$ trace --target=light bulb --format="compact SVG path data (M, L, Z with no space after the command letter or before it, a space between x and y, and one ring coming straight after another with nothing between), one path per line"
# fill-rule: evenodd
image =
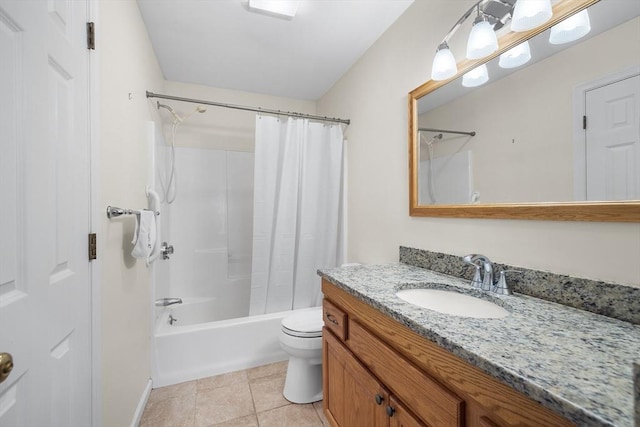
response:
M467 59L480 59L492 53L498 49L498 43L496 35L491 24L482 17L480 15L474 23L468 38L466 55Z
M587 10L585 9L580 12L573 15L552 27L551 29L549 41L552 44L562 44L571 42L579 39L589 33L591 29L589 16Z
M528 41L524 41L524 42L517 45L504 53L500 55L499 62L499 66L502 68L515 68L520 66L528 62L531 58L530 47Z
M515 5L511 22L511 30L515 32L521 32L531 30L541 25L551 19L552 15L551 0L517 0Z
M487 82L489 78L487 68L485 63L479 66L468 72L463 75L462 84L465 87L476 87L481 85Z
M457 72L457 67L455 59L446 42L443 42L438 48L432 64L432 68L431 79L436 81L445 80L454 76Z

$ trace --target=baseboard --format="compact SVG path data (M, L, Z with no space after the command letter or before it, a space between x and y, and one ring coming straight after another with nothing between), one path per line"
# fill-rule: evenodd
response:
M149 397L152 389L152 381L150 378L142 394L132 420L131 427L138 427L141 421L142 416Z

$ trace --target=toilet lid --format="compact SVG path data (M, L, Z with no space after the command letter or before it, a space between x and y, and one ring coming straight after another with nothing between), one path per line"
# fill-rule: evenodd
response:
M323 321L322 314L322 308L320 307L315 309L299 312L286 317L281 322L283 332L289 335L300 337L320 337L322 334Z

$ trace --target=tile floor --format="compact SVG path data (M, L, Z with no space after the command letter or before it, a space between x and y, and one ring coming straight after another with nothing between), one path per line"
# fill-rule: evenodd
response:
M286 372L287 361L159 388L152 390L139 427L329 427L322 411L322 402L303 405L293 404L287 401L282 395Z

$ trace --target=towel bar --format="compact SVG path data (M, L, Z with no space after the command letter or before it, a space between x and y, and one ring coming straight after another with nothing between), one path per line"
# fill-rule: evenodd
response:
M122 215L127 215L138 214L142 211L139 210L125 209L113 206L107 206L106 212L107 216L109 219L121 216ZM155 216L160 215L160 212L156 211L155 212Z

